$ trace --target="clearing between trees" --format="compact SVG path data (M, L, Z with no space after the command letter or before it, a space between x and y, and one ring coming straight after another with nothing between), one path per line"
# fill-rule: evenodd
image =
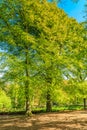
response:
M86 110L84 111L71 111L61 112L45 113L35 114L31 117L26 117L22 115L0 115L0 130L87 130L87 112Z

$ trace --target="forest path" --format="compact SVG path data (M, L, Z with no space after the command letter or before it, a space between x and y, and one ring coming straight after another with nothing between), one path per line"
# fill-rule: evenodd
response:
M73 111L71 112L56 112L50 113L36 114L31 117L20 116L19 114L19 116L15 115L16 116L12 115L0 115L0 130L87 130L87 111Z

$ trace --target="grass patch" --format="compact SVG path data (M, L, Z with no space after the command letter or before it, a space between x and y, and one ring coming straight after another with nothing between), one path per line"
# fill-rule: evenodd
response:
M83 110L84 106L83 108L83 105L69 105L67 106L53 106L52 108L52 112L59 112L63 111L76 110ZM6 110L4 108L4 112L3 110L0 110L0 116L2 114L6 114L11 115L9 114L13 115L20 114L21 115L25 114L25 110L23 109L18 108L20 109L15 108L17 109L12 108L14 109ZM37 108L33 108L32 112L33 114L42 113L46 113L46 108L44 107L35 107Z
M52 111L58 111L71 110L83 110L83 106L81 105L69 105L67 106L54 106L52 109Z

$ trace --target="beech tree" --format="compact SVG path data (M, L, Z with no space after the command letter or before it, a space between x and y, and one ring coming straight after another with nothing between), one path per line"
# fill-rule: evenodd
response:
M77 61L76 55L77 57L79 53L79 49L83 40L82 36L81 38L82 27L81 25L77 23L74 19L68 17L64 12L64 11L58 8L57 7L55 3L49 3L45 0L42 2L38 0L37 1L31 0L33 1L21 0L17 1L7 0L8 1L4 0L3 1L0 7L1 12L0 13L0 46L3 51L4 49L4 56L8 56L2 61L6 61L5 68L7 67L7 73L11 75L11 78L15 79L15 77L19 79L22 78L22 80L25 85L26 107L26 112L29 116L31 114L30 93L30 78L38 74L45 82L46 86L46 92L47 100L46 102L47 106L46 110L50 112L52 108L51 103L51 93L57 83L58 79L62 79L63 70L69 66L69 64L75 64Z

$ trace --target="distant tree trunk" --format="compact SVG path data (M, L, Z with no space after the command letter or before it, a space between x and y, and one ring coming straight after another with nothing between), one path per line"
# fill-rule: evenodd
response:
M84 108L85 111L86 109L86 98L83 98Z
M52 107L51 96L49 89L47 92L46 101L46 112L51 112L52 111Z
M31 107L30 99L29 92L29 82L26 82L25 87L25 91L26 103L26 115L30 116L32 114Z
M30 99L29 88L29 69L28 71L29 67L28 69L29 63L28 51L27 53L26 51L26 58L25 63L26 67L25 65L26 72L25 70L26 74L26 78L25 85L25 90L26 104L26 115L30 116L32 114L31 107Z

